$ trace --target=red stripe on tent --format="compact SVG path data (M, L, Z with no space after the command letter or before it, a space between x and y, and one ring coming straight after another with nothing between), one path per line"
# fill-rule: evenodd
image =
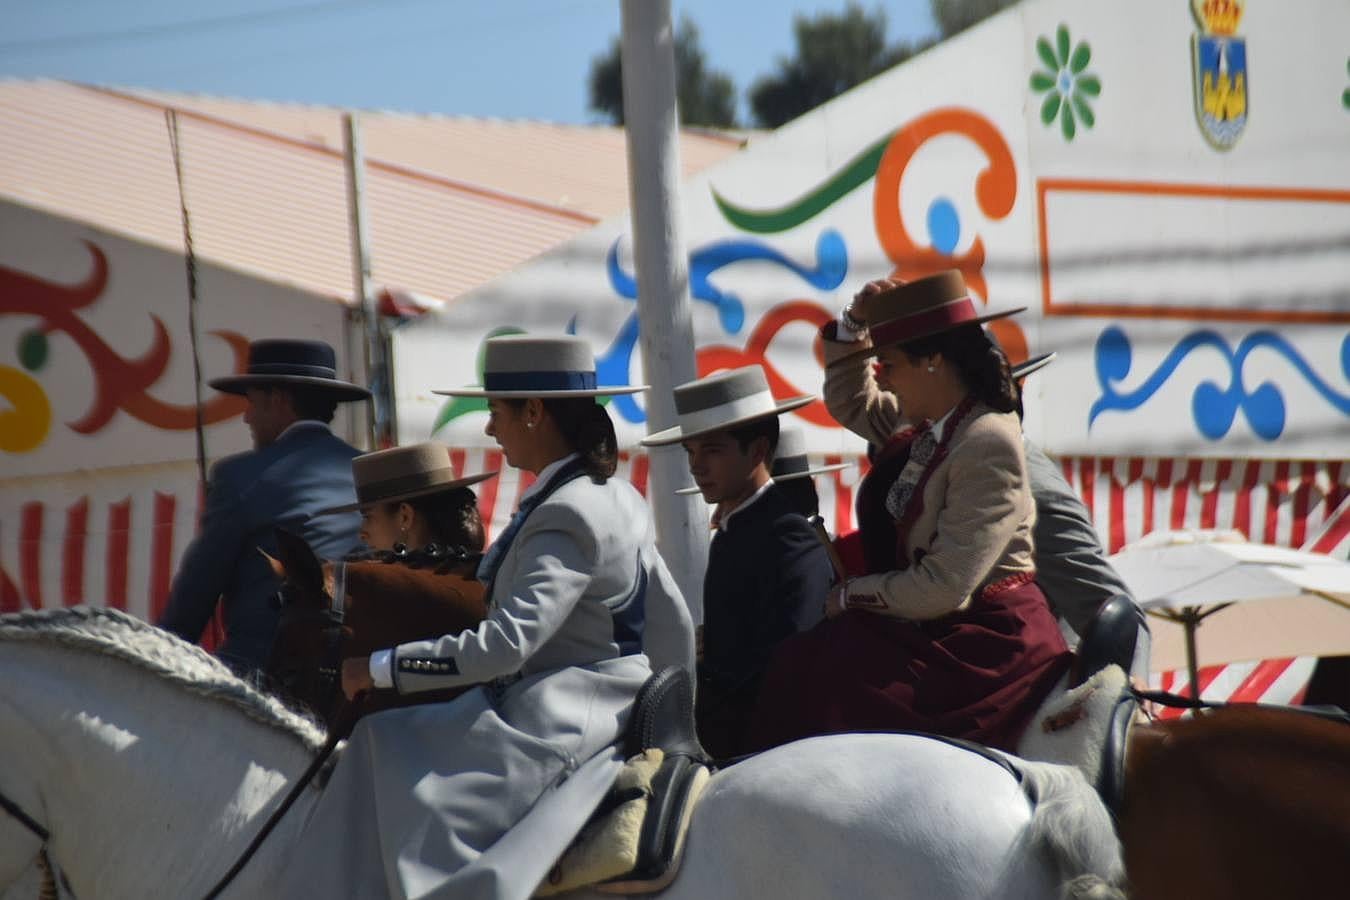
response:
M493 536L491 532L493 517L499 490L500 476L478 483L478 504L485 535L485 546L491 543ZM489 450L484 452L484 471L500 471L504 459L500 450Z
M1338 509L1348 496L1350 498L1350 485L1342 482L1342 473L1343 465L1341 461L1336 461L1328 464L1328 474L1331 486L1327 498L1328 509L1333 510Z
M1259 663L1230 696L1229 700L1233 702L1258 702L1270 688L1289 668L1295 661L1291 659L1263 660Z
M67 509L62 558L62 593L64 605L69 607L81 604L84 600L84 559L88 528L88 498L84 497Z
M1170 477L1170 460L1162 460L1155 469L1153 479L1146 479L1142 484L1143 496L1143 514L1142 534L1146 535L1152 533L1155 528L1155 508L1157 492L1164 476Z
M1281 497L1287 490L1289 470L1289 461L1278 461L1275 467L1275 476L1267 485L1268 492L1265 519L1265 531L1261 542L1273 544L1277 543L1278 523L1278 509Z
M31 608L38 609L43 608L41 577L42 536L44 507L41 502L30 502L23 505L21 513L20 562L20 574L23 594Z
M1114 476L1115 460L1107 459L1103 461L1103 471L1107 474L1109 487L1109 547L1108 553L1115 553L1126 544L1126 515L1125 488Z
M1340 543L1350 537L1350 502L1343 501L1323 532L1310 549L1316 552L1331 554Z
M632 460L630 480L637 491L645 497L647 495L650 464L650 458L646 453L634 455Z
M1060 461L1062 473L1066 481L1072 485L1075 480L1074 473L1075 469L1072 457L1065 456Z
M1189 467L1186 472L1178 477L1174 477L1171 489L1172 496L1170 518L1167 527L1174 530L1184 529L1185 525L1185 520L1189 489Z
M1232 527L1239 531L1250 540L1252 540L1251 503L1251 493L1258 483L1260 464L1258 460L1248 460L1245 464L1244 473L1234 499L1234 511Z
M1301 474L1298 485L1294 491L1292 511L1292 525L1289 546L1298 547L1304 543L1307 537L1307 520L1311 509L1316 467L1311 461L1300 464Z
M1080 495L1089 513L1090 518L1095 517L1095 469L1093 457L1085 457L1080 460L1079 469L1079 489Z
M1218 527L1218 504L1224 488L1232 475L1232 460L1225 459L1218 462L1214 483L1212 489L1204 495L1201 513L1201 527L1205 529L1213 529Z
M18 589L6 570L0 564L0 614L20 611L20 597ZM4 523L0 520L0 538L4 535Z
M172 577L172 555L174 539L174 519L177 501L174 495L156 492L154 496L149 608L151 613L150 621L158 621L166 604Z
M452 448L449 453L452 471L461 477L465 474L466 456L466 450L459 448Z
M105 590L108 606L125 611L127 606L130 519L131 503L129 499L110 505L108 512L108 532L105 562Z

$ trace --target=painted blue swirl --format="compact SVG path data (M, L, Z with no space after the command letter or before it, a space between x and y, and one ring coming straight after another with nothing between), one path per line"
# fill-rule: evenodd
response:
M720 324L728 334L737 334L745 326L744 303L734 294L721 291L709 281L712 273L731 264L750 260L767 261L788 269L819 290L828 291L836 288L844 281L848 270L847 247L841 235L835 229L825 229L816 241L817 265L813 268L800 265L769 245L754 240L734 239L714 242L691 253L689 263L691 297L696 301L710 303L717 311ZM597 359L597 382L602 385L628 385L632 357L639 337L639 323L636 311L626 319L608 350ZM618 238L607 253L606 266L611 286L620 297L636 301L638 287L635 278L624 270L618 260ZM647 419L634 395L620 395L612 399L612 406L628 421L638 425Z
M720 324L728 334L738 334L744 326L744 304L736 295L722 291L710 282L710 276L718 270L734 263L753 260L768 261L788 269L819 290L832 290L842 283L847 273L847 249L842 237L835 229L825 229L816 242L817 265L813 268L800 265L769 245L754 240L734 239L715 242L692 252L689 261L691 299L708 303L718 311ZM636 278L623 270L618 260L618 238L607 255L607 271L612 288L622 297L636 301L637 289Z
M1197 331L1185 336L1136 390L1122 393L1116 388L1129 374L1132 364L1132 346L1123 329L1113 325L1102 332L1095 346L1096 375L1102 392L1089 411L1088 429L1102 412L1136 410L1156 394L1191 353L1202 348L1214 349L1228 365L1232 376L1225 387L1209 379L1196 386L1191 402L1193 419L1200 434L1214 441L1227 436L1240 410L1246 417L1254 433L1268 442L1279 438L1285 429L1286 413L1285 399L1277 386L1267 379L1249 391L1244 384L1244 367L1253 350L1266 349L1283 356L1317 393L1342 414L1350 417L1350 396L1343 396L1322 378L1284 337L1272 331L1258 331L1244 337L1234 351L1223 337L1211 330ZM1350 380L1350 334L1341 344L1340 363L1343 375Z

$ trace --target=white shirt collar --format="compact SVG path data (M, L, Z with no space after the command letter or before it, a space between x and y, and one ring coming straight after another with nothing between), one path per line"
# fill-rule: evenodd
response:
M569 462L580 457L578 453L572 453L549 464L541 470L533 483L521 494L519 502L522 502L543 488L555 474Z
M725 530L731 518L754 503L763 496L774 483L771 477L768 481L734 509L720 520L718 526L719 530Z

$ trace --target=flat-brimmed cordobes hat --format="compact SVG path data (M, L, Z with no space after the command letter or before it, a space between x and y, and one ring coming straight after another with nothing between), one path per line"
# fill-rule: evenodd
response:
M1027 307L1019 307L990 314L980 315L959 271L950 270L901 284L863 299L868 326L866 347L831 361L831 367L862 358L875 356L878 350L888 346L901 345L971 324L980 324L1024 311Z
M781 429L770 474L775 482L782 482L835 472L849 467L852 463L841 463L815 467L810 466L807 452L804 431L794 426L785 426ZM681 495L689 495L701 493L701 488L695 486L677 489L675 493Z
M438 442L430 441L366 453L352 459L352 467L358 502L321 510L316 516L347 512L378 503L403 501L475 484L499 474L495 471L462 476L455 471L448 447Z
M593 353L588 342L581 338L569 336L542 337L522 335L489 338L485 343L482 386L433 390L436 395L513 399L536 397L589 397L646 391L648 386L598 386Z
M1056 354L1052 351L1029 359L1021 363L1011 366L1011 372L1012 378L1019 381L1045 367L1055 358Z
M811 403L815 398L807 394L782 401L774 401L761 366L754 365L721 372L680 385L673 390L678 424L647 436L640 443L645 446L662 446L733 427L761 418L778 415Z
M208 382L212 388L226 393L242 395L251 388L279 385L299 386L334 394L339 401L367 400L372 394L365 388L336 378L336 358L333 348L324 341L292 339L262 339L250 343L246 373L215 378Z

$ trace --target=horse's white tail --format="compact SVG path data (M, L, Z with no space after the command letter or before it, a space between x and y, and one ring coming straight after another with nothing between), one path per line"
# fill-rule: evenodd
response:
M1014 763L1023 773L1023 788L1035 806L1028 830L1028 844L1048 854L1058 868L1063 881L1061 896L1065 900L1124 900L1125 873L1120 844L1107 809L1081 772L1073 767L1015 759Z

